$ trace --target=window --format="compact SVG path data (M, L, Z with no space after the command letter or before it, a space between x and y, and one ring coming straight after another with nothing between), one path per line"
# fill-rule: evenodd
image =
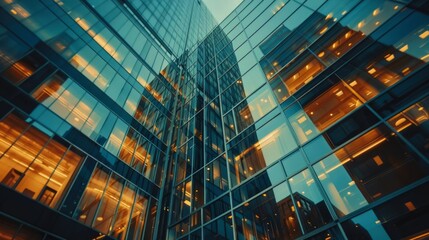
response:
M16 84L18 84L29 77L30 76L38 69L44 64L46 63L46 59L44 59L41 55L34 51L24 57L20 60L14 63L1 74L3 77Z
M0 122L0 135L5 141L1 141L1 145L0 149L6 149L0 160L2 164L0 166L0 182L18 191L31 198L39 201L51 207L55 207L63 195L80 164L82 159L82 155L77 149L71 148L51 134L52 135L48 135L34 126L31 126L17 115L11 113ZM23 130L24 125L26 130L19 136L13 133ZM6 141L12 138L16 141Z
M315 170L338 214L341 216L345 215L362 207L375 200L401 188L425 176L429 173L429 166L422 160L410 151L406 146L395 134L391 132L383 125L371 130L348 144L313 166Z

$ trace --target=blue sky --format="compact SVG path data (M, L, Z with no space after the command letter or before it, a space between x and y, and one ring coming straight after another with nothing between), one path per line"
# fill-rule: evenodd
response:
M203 0L203 1L210 10L215 18L219 23L236 7L243 1L241 0Z

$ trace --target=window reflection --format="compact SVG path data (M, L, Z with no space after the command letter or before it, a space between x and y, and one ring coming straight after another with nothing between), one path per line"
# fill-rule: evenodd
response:
M389 131L383 125L372 130L348 144L328 157L316 164L314 168L338 214L341 216L349 213L366 205L370 202L407 185L427 175L429 168L425 163L407 149L397 136Z
M396 197L375 208L349 220L342 224L346 234L349 239L357 239L356 236L365 236L365 239L427 239L429 226L426 220L428 214L427 209L429 200L427 194L425 194L429 189L427 183L418 187Z
M24 57L20 60L14 63L1 74L3 77L16 84L18 84L29 77L30 76L38 69L44 64L46 63L46 59L45 59L40 55L36 52L33 51Z
M145 196L140 192L137 194L136 198L132 212L129 226L128 235L127 239L143 239L144 228L146 220L146 214L147 210L148 198Z
M344 18L339 22L343 25L357 32L361 32L367 36L380 26L383 23L400 10L404 5L395 2L385 1L380 2L376 1L369 1L367 2L363 2L360 4Z
M290 130L284 121L283 117L280 115L272 120L260 129L253 133L244 140L232 148L230 154L231 158L230 162L232 169L232 184L235 185L246 179L277 160L282 156L294 149L297 146L294 140Z
M389 124L393 127L400 133L403 135L413 144L427 156L429 156L429 98L426 98L414 104L409 107L400 113L394 116L388 120Z
M316 184L308 169L307 169L290 178L288 182L290 183L291 189L294 199L294 203L304 229L306 233L316 228L320 227L324 225L332 220L331 216L321 195L315 184Z
M94 171L76 210L73 217L84 224L91 226L106 234L110 235L118 239L125 239L126 235L131 239L141 239L144 233L144 227L146 223L146 215L147 211L148 197L140 191L133 185L115 174L111 174L105 167L97 166Z
M49 137L54 135L52 132L50 136L33 126L31 126L19 116L11 113L0 122L0 150L2 154L0 160L0 177L1 183L12 188L33 199L35 199L51 207L56 207L57 203L61 199L81 161L82 157L78 150L69 147L64 143L54 138Z
M207 175L206 184L206 194L207 202L215 198L220 195L224 192L229 189L228 180L227 168L226 164L226 160L224 157L220 157L206 165L206 177Z
M417 14L414 16L408 18L367 49L361 53L349 64L339 70L338 74L357 92L365 99L369 100L375 97L382 91L400 81L410 74L424 65L427 60L422 54L429 54L427 44L423 43L419 35L421 35L423 30L421 25L414 27L415 23L422 21L427 23L429 19ZM419 45L415 44L418 42L422 44Z
M278 186L271 190L263 193L256 198L249 202L247 202L241 207L234 211L234 216L236 228L237 239L281 239L285 238L290 239L294 239L302 235L298 221L295 207L293 203L289 189L286 182Z
M234 239L232 217L231 213L227 213L227 214L210 223L205 225L203 230L204 232L204 237L207 239L217 239L221 240L226 239ZM196 240L202 238L192 238L192 235L191 238Z
M177 186L174 192L173 201L173 203L172 222L175 222L189 215L191 207L191 191L192 185L189 179L188 181L187 181L182 183Z
M319 85L317 89L312 90L312 92L307 93L307 97L301 100L302 103L296 103L287 109L286 112L290 122L295 131L300 142L303 143L313 138L320 132L337 122L349 113L362 105L362 103L349 89L342 81L340 81L335 77L331 77L330 79L325 81L323 85ZM310 98L311 96L315 96L315 98ZM310 101L306 100L308 99L313 99ZM325 88L326 90L322 92Z
M329 89L304 107L304 110L311 120L315 125L319 131L322 131L337 121L348 113L355 109L359 107L363 103L341 82Z
M270 90L265 86L259 90L251 96L246 100L237 106L234 110L236 118L238 132L240 132L253 123L258 120L275 107L276 105L275 101L272 95Z
M282 102L312 80L325 68L323 64L318 60L314 56L307 52L305 52L282 69L270 82L272 88L278 98L279 101Z
M326 37L322 37L316 44L315 50L314 51L319 58L327 64L331 64L346 53L361 41L365 37L364 34L360 33L339 25L337 25L330 31L335 31L335 35L331 34Z
M112 223L114 215L119 203L119 200L124 183L122 179L118 176L116 174L112 174L106 186L106 188L100 202L99 208L95 216L95 221L93 221L92 226L102 232L110 232L110 227Z

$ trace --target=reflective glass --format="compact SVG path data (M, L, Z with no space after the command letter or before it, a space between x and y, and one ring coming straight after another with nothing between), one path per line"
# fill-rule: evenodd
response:
M342 216L362 207L377 199L401 188L427 175L429 171L429 166L410 151L398 137L383 126L373 129L340 149L333 154L313 166L315 170L338 214Z
M389 119L388 122L397 131L402 135L406 137L411 143L421 151L424 155L429 156L429 98L427 97L420 101L415 103L409 107L398 114Z
M332 220L332 218L322 197L322 196L317 187L314 179L310 173L311 172L307 169L289 179L289 183L291 187L292 195L294 199L294 203L296 207L297 213L301 220L301 222L305 232L311 231L326 224Z
M290 239L294 239L302 235L298 221L294 204L286 181L273 189L263 193L249 202L244 203L244 205L234 211L234 215L236 230L236 235L237 239Z
M350 239L353 239L353 236L363 236L367 239L425 239L428 235L427 231L429 227L427 221L425 221L428 215L427 211L425 210L428 206L429 199L426 193L429 189L427 183L421 186L404 193L395 198L384 203L367 212L360 215L342 224L343 228Z
M253 175L260 170L273 163L280 158L297 147L296 143L292 136L291 131L284 122L284 119L281 115L275 118L232 148L229 154L230 171L232 171L231 180L233 185L237 184Z
M240 132L253 123L258 120L266 114L276 106L276 104L271 92L266 86L265 86L256 92L243 102L238 105L234 110L235 115L237 123L237 128L238 132Z

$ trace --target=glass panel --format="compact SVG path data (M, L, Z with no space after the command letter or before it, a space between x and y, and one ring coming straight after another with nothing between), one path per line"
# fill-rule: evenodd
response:
M385 89L400 81L410 74L418 69L426 63L429 59L428 57L429 49L424 39L428 36L424 32L425 26L429 21L428 17L418 13L415 13L400 23L396 25L393 29L354 59L351 63L339 70L338 74L357 92L365 99L372 99Z
M299 150L298 150L281 161L283 165L285 171L288 176L290 176L303 169L306 167L306 163L303 156Z
M20 225L19 223L7 218L4 216L0 216L0 231L2 239L8 240L12 240L14 236L18 229L19 229Z
M271 87L276 94L278 98L279 102L282 102L316 77L320 72L324 70L324 66L321 62L308 52L301 55L290 63L289 63L276 75L270 80Z
M31 53L27 55L23 58L17 62L16 62L1 74L3 77L16 84L18 84L30 76L47 61L45 59L37 53L35 52L31 52Z
M78 103L80 98L84 95L85 91L78 85L76 83L72 82L68 88L64 90L61 94L49 107L50 109L61 117L65 119L67 118L67 117L73 109Z
M234 238L233 234L233 230L232 215L229 213L225 215L210 223L205 225L203 230L204 232L204 238L206 239L210 239L225 240L232 239Z
M428 97L412 105L400 113L396 115L388 120L389 124L397 130L400 134L404 136L425 155L429 157L429 99Z
M77 128L80 129L88 118L90 114L94 108L97 102L97 100L90 95L91 94L86 93L71 112L70 113L66 120L72 125Z
M1 119L0 124L0 156L2 156L8 149L19 137L25 129L29 127L28 124L15 114L10 114L5 117Z
M91 225L105 188L106 186L109 175L103 168L97 167L94 171L91 177L90 181L87 186L75 213L74 213L73 217L79 221L87 225Z
M57 72L48 79L39 87L34 91L32 95L34 99L35 99L39 102L48 107L65 91L72 82L66 75L61 72Z
M16 39L14 35L9 32L4 28L0 25L0 53L1 51L0 58L0 70L2 70L6 67L18 61L19 57L20 58L28 51L28 47L21 42L20 40Z
M134 153L134 151L138 141L139 141L140 134L135 131L131 128L130 128L122 144L121 149L118 157L128 164L130 164Z
M173 198L173 212L172 214L173 218L173 222L183 218L185 216L189 215L190 211L191 203L191 184L190 180L189 180L184 183L179 184L176 188Z
M130 221L127 239L143 239L143 231L145 226L148 201L148 197L140 191L139 190L139 194L137 194Z
M229 154L232 174L231 179L232 184L235 185L256 173L260 170L271 164L292 150L297 147L290 130L284 122L282 115L275 118L232 148Z
M119 151L126 132L128 128L128 125L124 122L122 120L118 119L111 133L105 146L105 148L109 151L114 155L116 155Z
M128 183L127 183L124 188L118 208L114 222L109 230L111 229L111 231L110 235L111 235L117 239L125 239L126 233L128 229L128 225L130 217L132 205L133 205L136 192L136 190L134 186Z
M206 177L207 175L206 184L206 194L207 202L215 198L220 195L224 192L229 189L228 183L228 179L226 161L225 157L221 157L217 159L206 165Z
M385 203L374 208L374 209L356 217L344 223L343 227L348 237L355 236L360 233L368 239L426 239L428 235L429 226L427 221L425 221L428 215L427 209L429 200L426 192L429 191L429 187L427 183L426 184L407 192Z
M343 25L357 32L361 32L363 34L368 35L371 33L383 23L400 10L404 6L395 2L385 1L380 2L376 1L369 1L367 2L363 2L354 9L344 18L339 22Z
M299 140L303 143L316 136L319 132L324 130L338 121L349 113L362 105L362 103L349 89L345 84L334 77L326 80L315 89L305 95L306 97L301 99L300 102L295 104L287 109L286 112ZM313 96L317 96L314 99Z
M197 209L203 206L204 202L204 172L205 171L201 170L199 171L193 175L192 181L193 181L192 185L193 187L192 198L192 202L193 210Z
M112 174L111 178L110 178L103 196L94 221L93 222L92 227L93 227L104 233L108 233L110 230L110 226L112 222L114 216L117 210L119 201L124 184L122 179L118 176L116 174Z
M332 220L329 212L315 183L315 182L308 169L305 170L289 179L289 182L291 186L292 193L297 210L299 216L305 232L311 231L326 224Z
M337 24L332 29L330 33L324 36L317 42L311 48L323 62L329 65L331 64L341 57L357 44L365 37L364 34L355 31Z
M360 106L362 103L357 97L353 95L351 91L347 89L343 83L340 83L329 89L324 93L313 101L305 106L304 110L315 125L320 131L322 131L332 124L337 121L348 113Z
M358 209L377 199L401 188L425 176L429 173L429 166L412 153L407 148L396 135L391 132L383 125L370 131L353 141L323 160L316 164L314 168L325 190L339 215L342 216Z
M64 190L68 187L74 177L74 174L80 163L82 159L81 153L76 149L71 148L67 151L51 176L43 191L39 196L39 201L54 208L61 198ZM58 150L58 148L54 149L44 148L48 151L52 151L49 155L45 155L43 160L41 156L43 152L39 155L38 159L42 160L44 165L50 165L46 163L54 159L52 154L53 150ZM54 142L53 140L50 142ZM59 154L58 152L55 154ZM38 161L36 158L36 162Z
M109 111L105 106L100 103L98 103L93 109L92 113L90 114L81 130L81 132L90 137L91 139L96 140L104 123L104 122L107 118Z
M295 208L292 201L290 192L286 181L273 189L263 193L256 198L249 202L247 202L241 207L234 211L234 216L236 228L237 239L294 239L302 235L298 221Z
M266 114L276 106L276 104L271 92L266 85L259 90L251 96L246 100L237 106L234 110L236 118L238 132L240 132L253 123L258 120Z
M243 185L233 191L233 205L237 205L249 199L258 194L262 191L268 188L277 184L286 179L286 176L280 163L279 163L254 177Z
M231 209L230 198L230 194L228 193L219 199L210 204L203 209L204 221L205 222L207 222L217 217L222 214Z
M147 156L148 158L152 157L148 153L149 144L147 140L142 136L140 136L139 143L138 143L134 152L133 161L131 165L135 170L141 173L143 171Z

